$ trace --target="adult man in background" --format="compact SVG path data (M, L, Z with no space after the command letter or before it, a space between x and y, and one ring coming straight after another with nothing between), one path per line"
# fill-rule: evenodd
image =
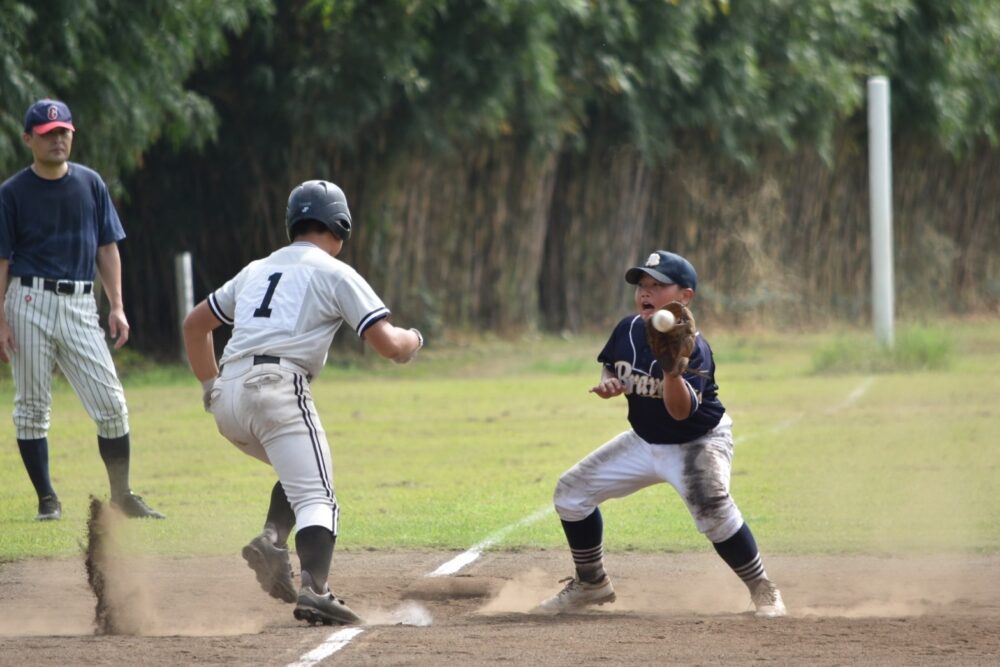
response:
M94 291L95 263L110 304L108 328L116 350L127 342L130 329L123 310L120 257L116 243L126 237L106 186L98 173L69 159L75 131L69 106L57 100L42 99L29 106L25 116L23 141L33 154L33 163L0 185L0 294L7 294L0 317L0 360L11 363L16 392L13 417L22 460L38 496L38 520L59 520L62 509L50 477L47 434L50 426L52 373L58 364L97 426L99 451L107 469L111 491L111 503L131 518L165 518L131 492L129 480L130 448L128 415L124 393L99 322Z

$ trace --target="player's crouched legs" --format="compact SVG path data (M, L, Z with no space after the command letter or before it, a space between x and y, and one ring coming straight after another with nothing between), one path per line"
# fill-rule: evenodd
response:
M534 609L535 613L555 614L580 609L593 605L601 605L615 601L616 595L610 578L605 571L603 563L603 520L600 511L586 495L574 491L580 467L576 467L562 476L556 488L554 502L569 544L575 568L575 576L561 580L567 584L559 593L544 600Z
M713 542L713 547L745 584L750 592L752 601L755 607L755 615L760 618L773 618L785 616L787 612L780 592L776 585L769 579L754 538L748 524L742 523L739 529L730 537L719 542Z

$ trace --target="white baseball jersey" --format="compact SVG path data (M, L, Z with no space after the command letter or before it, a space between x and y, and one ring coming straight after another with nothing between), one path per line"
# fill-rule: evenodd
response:
M334 491L332 461L326 434L312 400L309 379L322 371L332 339L344 321L359 334L390 313L365 280L352 268L309 242L296 242L250 264L208 298L208 306L220 321L234 325L234 331L221 359L222 372L211 393L210 404L219 432L246 454L273 465L295 514L297 527L323 526L337 535L339 510Z
M345 320L360 336L371 325L389 315L389 311L367 282L351 267L308 242L295 242L262 259L250 263L236 276L208 297L209 307L220 321L234 326L234 332L220 360L221 364L256 354L273 355L298 365L315 378L322 369L334 336Z

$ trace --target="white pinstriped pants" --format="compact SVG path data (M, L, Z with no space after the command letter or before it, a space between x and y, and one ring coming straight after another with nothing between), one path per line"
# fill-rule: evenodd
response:
M219 432L244 453L273 466L296 516L297 530L310 526L322 526L338 535L339 511L334 491L332 461L326 436L313 402L306 374L285 366L270 363L253 365L250 356L226 363L211 392L211 407Z
M124 392L117 375L104 332L100 325L94 294L65 295L21 285L17 277L12 277L4 304L7 320L12 330L17 350L12 356L12 372L16 390L13 417L17 439L34 439L46 437L50 426L52 374L56 363L71 384L97 427L98 435L105 438L121 437L129 432L128 413Z

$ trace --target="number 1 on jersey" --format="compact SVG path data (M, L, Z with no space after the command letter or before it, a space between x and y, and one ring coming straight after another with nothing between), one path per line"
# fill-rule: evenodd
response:
M269 284L260 306L256 308L253 314L254 317L263 317L267 318L271 316L272 310L269 306L273 296L276 287L282 276L282 272L276 272L268 277Z

